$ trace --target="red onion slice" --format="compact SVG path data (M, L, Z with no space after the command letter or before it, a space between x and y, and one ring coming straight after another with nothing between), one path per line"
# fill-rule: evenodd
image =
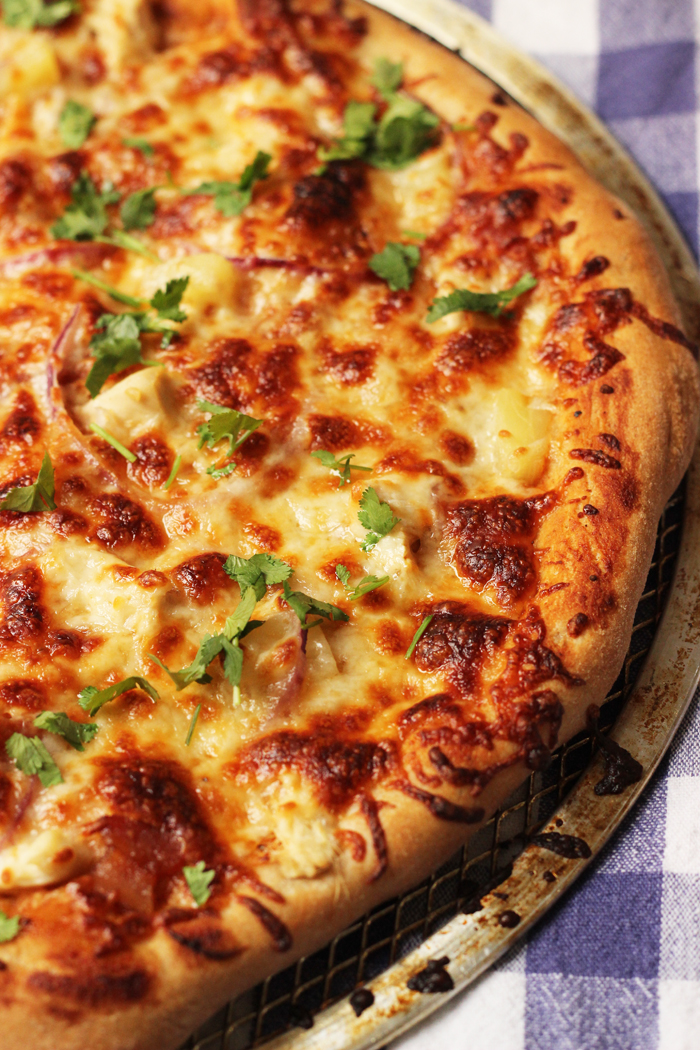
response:
M15 278L33 269L49 265L61 265L66 263L79 264L86 267L99 265L119 249L110 245L99 243L66 241L28 253L9 258L0 264L0 276L7 278Z

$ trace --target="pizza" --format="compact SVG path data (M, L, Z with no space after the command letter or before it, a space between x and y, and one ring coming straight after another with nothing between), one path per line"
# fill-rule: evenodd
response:
M316 948L377 902L413 885L457 849L532 770L544 768L554 747L579 731L618 673L651 557L658 515L689 461L698 415L698 371L663 269L635 215L591 178L570 151L467 63L370 6L337 0L2 0L0 43L0 985L4 1050L171 1049L226 999Z

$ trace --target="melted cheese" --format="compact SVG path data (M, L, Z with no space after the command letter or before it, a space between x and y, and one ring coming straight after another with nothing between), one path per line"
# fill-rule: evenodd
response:
M342 726L347 737L397 738L396 712L451 687L442 666L420 668L404 656L426 606L450 601L479 614L515 618L518 611L458 573L440 538L450 503L508 493L523 499L546 486L558 381L537 352L560 297L567 254L548 272L549 249L530 247L540 267L538 288L518 305L512 341L499 357L468 357L470 341L499 326L475 313L454 312L431 326L425 316L432 300L460 286L483 292L511 287L523 269L502 243L482 249L468 209L522 184L525 177L497 173L444 126L438 142L400 172L352 167L318 176L317 141L340 135L343 114L333 82L299 50L288 55L284 75L240 30L208 37L192 9L164 30L142 0L94 0L84 17L58 34L0 31L0 91L11 98L0 116L0 165L10 202L0 218L0 257L29 256L0 291L2 333L14 355L0 377L7 394L32 394L31 424L3 422L2 485L35 477L45 447L56 465L58 512L0 526L2 572L29 565L41 576L34 602L44 620L20 625L27 637L2 644L0 685L31 678L49 707L82 718L76 695L84 685L105 686L133 674L147 676L160 692L157 702L135 693L106 705L96 717L100 731L82 755L43 733L65 780L61 786L37 794L11 844L0 850L0 893L67 881L92 863L81 835L87 825L119 807L91 789L99 763L129 748L187 766L211 822L241 858L262 850L286 879L312 878L333 869L339 859L338 814L299 769L240 774L235 764L261 736ZM156 650L171 669L188 665L205 633L218 633L240 598L238 588L196 580L198 557L271 551L294 567L293 587L344 609L350 622L327 622L304 633L275 586L255 610L264 625L246 637L239 706L218 662L210 666L211 681L180 689L148 657ZM40 254L55 247L49 227L64 210L73 177L57 127L67 97L88 105L99 118L81 153L98 186L113 181L121 195L156 186L157 220L136 235L147 254L69 245L64 256ZM147 335L143 355L157 364L114 375L93 400L83 384L92 361L90 318L121 309L109 295L70 278L76 267L144 302L173 278L191 278L181 304L187 315L168 349ZM219 481L206 471L226 461L226 445L200 449L198 397L238 409L264 422L235 455L237 469ZM408 230L429 236L411 290L393 294L367 267L388 241L406 241ZM223 216L212 197L181 194L206 181L235 181L260 149L272 154L269 177L255 184L252 203L238 216ZM362 493L370 483L401 521L368 552L358 514ZM373 469L344 486L309 452L324 448ZM389 582L359 601L350 601L333 569L347 564L355 586L365 575L388 576ZM545 171L527 182L543 191L540 213L514 222L513 237L532 238L548 214ZM83 650L49 655L51 630L75 631ZM94 423L140 457L132 466L91 433ZM360 56L347 88L369 98L370 65ZM496 719L495 703L486 695L473 701L470 717ZM501 650L484 663L489 686L506 672ZM104 68L90 88L84 71L87 52ZM155 152L147 158L123 142L145 138ZM77 302L85 304L68 336L58 339ZM176 456L182 460L172 487L162 484ZM0 764L20 789L26 778L7 762ZM190 745L185 742L197 704L202 708ZM476 756L483 766L493 761L485 747ZM337 807L357 805L352 791ZM238 56L228 73L227 46Z

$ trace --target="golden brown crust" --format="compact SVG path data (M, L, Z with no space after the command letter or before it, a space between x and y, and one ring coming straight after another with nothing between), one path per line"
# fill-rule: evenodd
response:
M563 706L559 743L581 729L589 705L602 699L617 675L651 558L657 517L688 463L697 425L698 372L687 349L656 332L625 304L613 344L625 358L594 380L576 385L574 372L559 372L560 406L553 424L550 455L538 488L541 493L556 492L556 503L536 521L537 591L519 628L528 652L555 653L560 663L542 677L541 694L555 681L556 696ZM264 905L286 925L294 942L289 951L274 950L270 931L240 898L247 895L240 885L215 922L235 940L225 945L230 958L207 958L192 949L184 921L180 941L168 933L167 924L123 955L126 961L107 991L89 979L69 989L35 979L41 964L18 939L0 979L3 996L3 1046L10 1050L27 1047L29 1025L33 1050L81 1050L92 1043L102 1050L143 1050L175 1048L197 1024L230 997L317 946L377 902L411 886L451 854L529 772L520 751L515 760L481 784L419 785L402 771L384 778L372 792L379 802L388 866L380 878L375 878L379 856L360 803L345 815L343 829L360 833L369 844L362 861L343 851L331 872L307 879L284 879L274 864L260 871L267 885L286 899ZM606 256L611 266L588 281L577 295L562 289L561 304L604 289L630 289L630 303L642 304L650 316L678 326L678 314L664 273L646 235L627 208L592 181L568 150L511 102L499 112L499 139L505 143L510 132L528 135L528 166L549 165L537 178L555 194L564 188L575 203L576 229L561 249L573 275L591 258ZM385 55L404 63L406 82L415 94L450 123L489 108L493 85L460 60L385 15L353 2L348 14L368 19L369 31L359 49L364 63ZM428 807L436 795L447 801L439 818ZM554 368L561 368L554 332L550 357ZM562 226L571 215L564 203L557 219ZM428 669L430 653L427 648L416 656Z

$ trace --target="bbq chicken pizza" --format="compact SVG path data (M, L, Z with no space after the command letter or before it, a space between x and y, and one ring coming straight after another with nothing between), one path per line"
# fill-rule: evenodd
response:
M658 515L689 461L697 418L697 369L662 267L640 225L550 133L459 58L363 3L328 0L1 0L0 57L0 995L3 1050L170 1050L226 999L320 945L366 909L418 881L451 854L601 701L620 667L651 555Z

